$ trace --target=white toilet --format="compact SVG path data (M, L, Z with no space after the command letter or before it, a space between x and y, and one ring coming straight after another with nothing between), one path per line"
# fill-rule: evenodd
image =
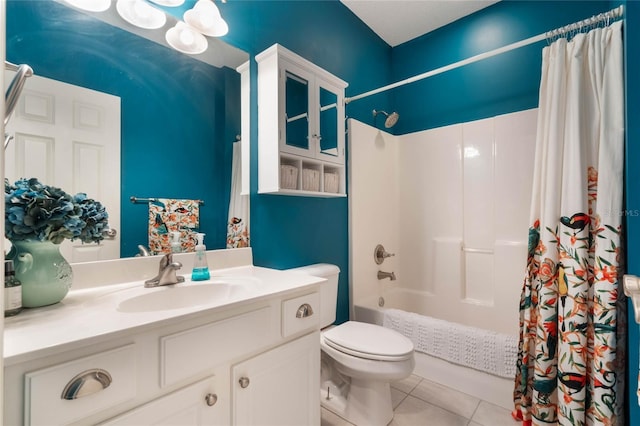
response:
M351 321L335 326L331 326L336 319L336 310L339 269L336 265L317 264L293 270L328 279L321 287L321 347L322 351L320 396L322 406L344 418L357 426L385 426L393 419L393 411L390 389L390 382L407 378L412 372L415 364L413 343L406 337L392 330L373 324Z

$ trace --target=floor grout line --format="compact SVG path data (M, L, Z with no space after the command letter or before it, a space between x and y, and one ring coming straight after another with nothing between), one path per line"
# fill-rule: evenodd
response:
M393 409L393 410L395 414L395 411L406 399L410 394L408 393L406 393L402 399L399 402ZM402 393L404 393L403 391Z
M477 405L472 414L469 420L468 424L472 423L470 422L475 420L473 420L475 416L475 415L479 408L482 402L482 400L479 400ZM476 423L478 423L477 421Z

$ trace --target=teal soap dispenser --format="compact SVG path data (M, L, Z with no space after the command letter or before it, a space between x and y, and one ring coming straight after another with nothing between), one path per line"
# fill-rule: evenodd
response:
M195 257L194 264L191 277L192 281L197 281L208 280L210 276L206 255L206 248L204 244L205 233L197 233L197 244L195 248Z

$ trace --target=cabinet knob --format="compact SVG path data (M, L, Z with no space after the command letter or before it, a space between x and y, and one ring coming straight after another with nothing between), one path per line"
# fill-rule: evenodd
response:
M216 394L208 393L205 397L205 401L208 406L214 406L217 402L218 397L217 396Z
M241 377L239 380L239 385L240 383L241 388L246 388L249 386L250 382L249 378L245 377Z
M311 316L314 312L310 304L304 303L298 309L296 313L296 318L303 318Z
M93 394L107 388L112 382L112 377L106 370L100 369L91 369L82 372L75 376L70 380L62 391L61 398L67 400L72 400Z

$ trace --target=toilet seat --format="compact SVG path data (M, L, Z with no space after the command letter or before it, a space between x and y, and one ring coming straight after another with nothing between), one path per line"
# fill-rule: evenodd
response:
M413 357L414 346L410 339L392 330L377 325L353 321L348 321L322 333L323 339L326 344L336 350L343 353L360 358L379 361L403 361Z

